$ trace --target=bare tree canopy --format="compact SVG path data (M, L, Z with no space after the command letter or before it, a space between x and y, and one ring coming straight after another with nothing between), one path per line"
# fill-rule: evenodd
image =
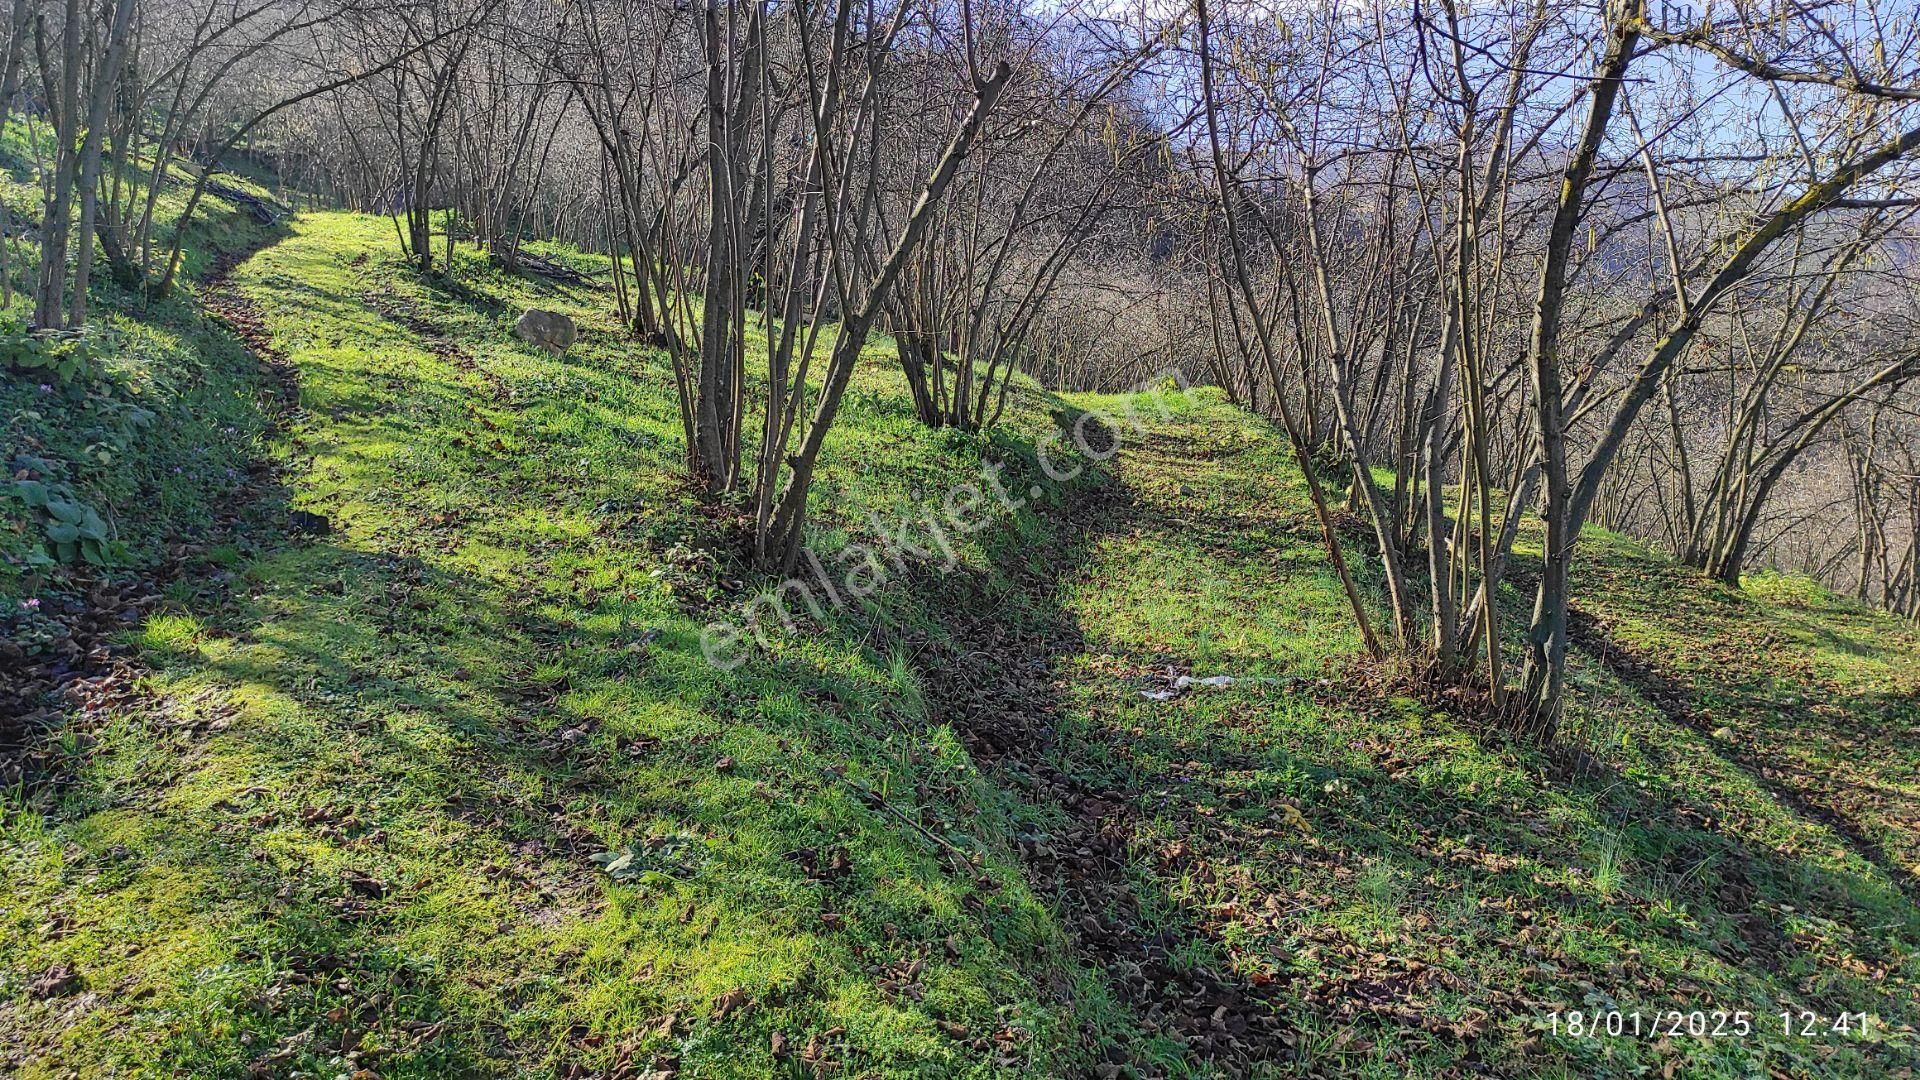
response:
M49 129L34 326L71 332L83 324L96 249L118 279L165 293L177 276L184 225L162 237L154 207L180 168L197 173L185 220L224 157L243 147L318 197L394 216L397 238L423 273L448 272L462 242L526 273L570 272L525 252L529 239L556 238L613 255L613 296L639 347L665 348L673 359L689 471L712 496L746 501L761 561L790 567L802 543L810 478L869 332L888 332L921 421L976 432L996 422L1015 371L1089 388L1176 368L1283 422L1314 495L1330 557L1342 565L1332 483L1368 523L1387 593L1384 617L1347 587L1364 638L1503 696L1499 597L1503 580L1537 588L1518 673L1529 709L1546 718L1561 693L1570 552L1590 520L1642 535L1729 583L1757 560L1809 571L1901 611L1918 604L1909 482L1886 483L1911 429L1914 210L1920 29L1841 5L1653 10L1638 2L1385 8L1227 0L1167 14L985 3L810 6L441 0L378 7L286 0L237 7L128 0L99 11L18 0L8 27L5 122ZM1535 510L1544 528L1538 570L1510 557ZM1816 537L1851 535L1837 559Z

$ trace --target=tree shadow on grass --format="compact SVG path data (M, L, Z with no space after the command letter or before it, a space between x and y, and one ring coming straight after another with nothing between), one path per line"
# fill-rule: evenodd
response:
M125 870L68 889L58 867L23 877L35 915L72 901L98 914L21 958L71 964L113 994L110 1007L42 1026L45 1036L87 1048L75 1061L118 1060L137 1052L122 1034L153 1031L162 1069L189 1076L332 1069L354 1035L390 1049L355 1064L435 1075L548 1067L615 1068L633 1053L744 1055L771 1068L770 1036L820 1034L825 1053L906 1071L926 1051L973 1056L1018 1052L1032 1019L1015 969L1048 949L1046 913L981 866L909 853L920 841L843 781L847 763L870 775L897 771L870 733L894 707L868 671L718 674L700 656L698 625L640 604L651 625L627 621L625 601L544 565L588 544L618 549L621 535L561 538L517 515L590 514L577 498L522 499L509 473L454 469L460 492L492 491L482 557L526 560L482 578L425 552L459 548L459 527L409 516L446 498L427 484L380 486L389 448L429 449L486 389L452 370L406 371L379 365L328 375L320 391L379 431L343 433L323 422L299 438L328 444L328 465L370 485L340 493L342 521L316 543L269 534L174 594L177 602L139 632L158 693L146 708L115 708L116 727L34 827L78 862L111 861ZM943 951L955 912L991 908L1007 917ZM764 1007L729 1017L713 978L740 978ZM590 857L622 850L646 871L614 885ZM854 1009L886 1031L853 1045L843 1013ZM297 301L357 310L344 293L295 289ZM125 935L164 944L137 957L113 951ZM395 400L362 393L368 378L387 378ZM25 1007L37 1023L65 1003ZM951 772L926 761L922 779Z
M1717 737L1718 724L1701 716L1693 702L1699 690L1709 688L1744 702L1743 712L1757 713L1763 730L1776 725L1789 729L1796 742L1832 721L1803 708L1741 696L1748 688L1717 685L1710 676L1697 676L1692 687L1666 674L1657 663L1610 636L1602 623L1581 609L1570 612L1569 631L1575 645L1628 685L1672 724L1704 736L1716 755L1793 812L1825 827L1902 891L1909 902L1920 905L1920 875L1902 863L1889 838L1870 829L1866 822L1878 817L1875 806L1843 805L1854 800L1835 790L1832 781L1814 771L1771 758L1772 741L1763 735L1745 749L1737 738ZM1912 729L1889 727L1875 733L1882 750L1903 760L1920 759L1920 740ZM1892 710L1907 700L1904 695L1854 695L1849 702L1850 711L1862 715L1892 715Z
M605 849L571 811L605 782L557 731L518 727L530 684L459 691L458 658L438 648L452 608L466 618L502 622L497 588L401 558L323 544L268 550L236 585L259 587L262 567L296 571L306 595L274 594L270 610L208 584L185 599L196 629L149 630L143 654L166 690L114 719L105 757L80 766L43 807L41 829L66 837L68 871L92 869L82 904L113 922L154 923L141 942L157 959L107 959L84 934L63 950L96 982L114 972L117 1007L135 1027L160 1024L165 1066L192 1075L294 1070L341 1058L369 1066L395 1058L432 1073L479 1073L499 1045L474 1026L469 992L449 965L424 958L410 925L428 911L480 939L497 931L491 919L534 919L555 908L574 916L600 901L588 853ZM506 904L480 903L432 877L435 861L418 847L457 820L499 835L517 856L490 877ZM508 781L552 775L560 806ZM560 638L561 628L520 619L527 643ZM175 952L215 964L188 977L172 967ZM130 790L142 817L111 827ZM142 758L164 763L154 773L128 772ZM476 748L470 756L445 753L450 740ZM440 616L413 605L430 593Z
M1289 1056L1290 1033L1263 990L1233 972L1194 958L1192 945L1205 937L1184 908L1147 892L1157 884L1138 877L1131 848L1140 817L1134 791L1082 767L1081 751L1060 741L1072 707L1063 692L1067 664L1084 646L1076 615L1059 603L1058 588L1106 534L1125 494L1097 468L1062 494L1062 505L1045 515L1045 539L1007 533L989 542L989 568L920 566L912 575L895 623L881 645L911 657L927 696L929 720L953 729L976 763L1022 807L1017 845L1030 885L1050 902L1077 958L1096 981L1058 987L1084 1025L1081 1041L1089 1069L1113 1070L1131 1062L1159 1068L1170 1052L1231 1071ZM1044 484L1028 444L1008 457L1021 465L1006 475L1011 491ZM1111 1009L1081 995L1110 998L1129 1019L1116 1027ZM1078 416L1071 409L1055 417L1065 431Z

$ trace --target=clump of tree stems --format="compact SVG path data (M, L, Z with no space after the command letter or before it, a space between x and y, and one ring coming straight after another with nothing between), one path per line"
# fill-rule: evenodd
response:
M1740 580L1776 484L1844 418L1901 395L1920 371L1912 339L1873 326L1912 313L1910 168L1920 135L1910 78L1917 54L1913 20L1855 20L1837 34L1815 10L1738 5L1716 22L1665 27L1638 0L1468 9L1448 2L1402 11L1212 1L1196 8L1200 100L1224 241L1209 247L1210 306L1228 352L1247 358L1242 385L1261 388L1303 451L1328 450L1347 476L1352 506L1370 526L1387 603L1383 648L1418 658L1432 673L1456 682L1471 671L1530 733L1551 738L1563 697L1575 548L1597 511L1632 529L1650 516L1629 502L1652 487L1675 555L1730 583ZM1520 579L1535 593L1513 664L1502 658L1501 582ZM1661 442L1679 477L1634 471L1626 454ZM1522 569L1514 552L1528 517L1541 555ZM1349 583L1355 618L1374 641L1369 610ZM1689 407L1725 412L1710 435ZM1326 519L1310 452L1298 454Z

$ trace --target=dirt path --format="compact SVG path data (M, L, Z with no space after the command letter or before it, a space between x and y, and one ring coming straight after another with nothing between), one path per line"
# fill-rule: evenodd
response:
M1061 514L1060 533L1074 541L1054 547L1044 566L1019 572L1018 587L1039 614L1033 623L1008 618L1004 606L987 600L984 583L942 581L946 608L956 613L946 624L947 641L916 643L935 719L951 725L979 764L1031 805L1057 813L1060 824L1047 834L1020 844L1028 878L1038 892L1055 900L1078 955L1103 974L1146 1032L1178 1039L1189 1058L1228 1075L1241 1075L1254 1063L1289 1059L1295 1039L1271 992L1235 974L1193 964L1191 942L1203 934L1197 912L1177 927L1149 915L1133 881L1167 861L1167 851L1148 849L1141 841L1140 791L1095 783L1061 767L1072 757L1118 760L1126 755L1123 746L1061 746L1055 738L1065 719L1068 661L1083 651L1083 636L1071 613L1060 609L1055 595L1097 537L1164 525L1124 482L1110 478L1097 487L1081 491ZM1123 1066L1143 1067L1136 1053L1125 1047L1109 1047L1100 1075L1121 1075Z
M145 671L138 658L115 644L115 639L154 610L168 584L179 580L216 581L221 577L204 556L210 548L248 538L262 527L311 531L319 521L284 509L285 490L278 467L260 460L250 467L240 497L225 507L205 542L172 545L161 560L136 572L107 576L81 570L71 580L78 590L73 600L55 600L46 613L60 623L65 633L31 656L9 641L0 643L0 788L28 781L55 781L70 764L61 745L83 752L92 743L92 731L113 713L159 707L139 686ZM275 349L255 307L231 280L231 273L254 252L225 255L200 286L203 310L229 327L261 365L261 403L277 434L284 435L297 418L298 391L295 373Z

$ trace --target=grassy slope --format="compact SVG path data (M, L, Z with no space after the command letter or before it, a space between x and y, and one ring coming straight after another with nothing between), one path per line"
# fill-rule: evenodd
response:
M1920 888L1920 663L1920 627L1831 594L1804 579L1768 573L1749 577L1738 590L1708 583L1682 568L1651 557L1625 538L1601 535L1591 559L1588 610L1611 631L1614 647L1660 668L1670 693L1685 695L1684 720L1713 737L1718 748L1775 792L1852 835L1855 850Z
M1595 533L1580 575L1590 606L1672 666L1708 708L1736 710L1755 727L1713 739L1676 724L1589 656L1575 657L1580 693L1570 724L1599 761L1572 780L1551 763L1403 698L1353 699L1321 678L1356 652L1300 491L1275 492L1274 476L1291 479L1270 431L1214 406L1155 432L1119 460L1134 505L1066 590L1089 643L1075 667L1070 768L1121 770L1152 815L1140 848L1158 852L1167 912L1182 910L1217 957L1272 976L1283 1008L1300 1026L1308 1068L1389 1076L1482 1064L1536 1075L1622 1073L1670 1062L1685 1075L1863 1075L1894 1062L1913 1065L1920 914L1890 873L1769 793L1726 749L1759 740L1780 696L1811 692L1795 672L1817 668L1828 681L1817 727L1801 728L1795 744L1807 772L1843 783L1869 769L1909 785L1879 788L1885 828L1913 812L1913 720L1920 645L1910 625L1799 588L1789 603L1773 581L1738 599L1618 539ZM1573 1039L1551 1033L1551 1011L1617 1007L1753 1010L1758 1032L1746 1039ZM1778 1009L1872 1011L1882 1041L1781 1037ZM1274 680L1151 703L1128 691L1144 672L1166 666ZM1874 762L1854 756L1866 723L1891 736ZM1732 679L1733 671L1776 673L1766 689ZM1702 662L1684 663L1671 650L1685 640Z
M593 295L556 293L539 299L586 319L588 337L564 364L510 341L513 309L426 294L385 253L391 225L378 219L316 217L242 273L302 378L301 506L330 515L333 536L246 564L230 608L215 612L183 593L178 614L149 621L141 638L168 709L123 717L86 773L46 814L14 817L6 915L17 1038L45 1018L20 1011L21 976L64 958L82 969L102 1000L60 1032L63 1059L226 1074L282 1047L314 1067L339 1054L343 1026L394 1075L483 1071L678 1049L687 1063L764 1075L775 1031L872 1068L945 1061L978 1072L992 1059L936 1024L962 1024L1021 1058L1052 1059L1069 1033L1062 1008L1041 1002L1034 980L1072 978L1049 918L990 840L1006 834L1005 807L950 740L927 739L910 676L842 636L796 639L773 666L720 677L698 651L699 608L718 588L696 505L673 476L678 424L662 368L618 339ZM890 459L883 475L842 466L825 480L824 501L882 508L979 447L921 435L897 398L875 396L872 378L854 392L834 460ZM942 866L920 837L862 799L933 784L978 821L980 868ZM649 877L609 890L590 855L632 846ZM73 936L35 934L53 909L71 911ZM476 270L480 294L530 291ZM451 349L408 329L425 321L460 343ZM718 1003L737 990L750 1005L717 1022ZM926 946L955 934L958 956Z
M1814 798L1822 778L1869 770L1879 801L1837 809L1912 867L1912 628L1776 583L1734 598L1602 536L1583 575L1608 631L1694 686L1717 738L1673 721L1600 663L1580 657L1578 731L1603 766L1582 779L1407 699L1347 691L1356 647L1278 439L1210 393L1123 439L1098 512L1060 515L1061 491L959 545L967 599L1000 620L1075 644L1054 660L1041 710L1058 737L1020 764L977 765L930 688L955 601L939 580L894 583L868 611L779 639L774 654L722 675L700 659L698 626L738 603L737 570L703 543L717 525L674 478L679 432L665 366L619 339L599 297L464 268L462 296L432 292L396 265L389 222L321 214L239 274L301 378L304 416L286 453L298 506L330 517L333 533L236 559L233 580L182 585L138 634L155 700L116 711L72 783L10 800L0 846L0 1038L23 1073L340 1073L556 1073L676 1061L684 1074L756 1076L833 1061L846 1075L1074 1074L1120 1047L1148 1072L1196 1070L1183 1046L1126 996L1051 881L1023 877L1019 851L1066 830L1063 808L1022 796L1019 772L1040 762L1124 808L1128 916L1178 942L1179 960L1229 973L1282 1008L1297 1059L1273 1072L1619 1074L1670 1062L1685 1075L1862 1075L1877 1062L1911 1063L1920 914L1860 846L1789 807L1764 761L1745 761L1804 665L1829 683L1800 728L1770 732ZM858 376L814 504L822 549L866 537L991 460L1007 460L1015 491L1032 481L1031 446L1061 407L1125 411L1123 400L1022 394L994 442L919 430L881 355ZM1624 1007L1751 1008L1761 1031L1748 1039L1594 1040L1552 1035L1547 1013L1612 1000ZM1772 1033L1778 1003L1875 1012L1889 1040L1786 1039ZM583 319L584 340L560 362L510 340L511 317L535 300ZM1168 671L1241 676L1240 685L1147 701ZM65 963L83 985L45 1001L28 984ZM1849 754L1820 731L1876 736L1899 753ZM592 858L633 852L618 882Z
M168 544L199 539L241 485L249 464L260 456L268 425L258 406L262 374L220 324L204 316L188 291L152 302L114 284L102 259L96 267L87 340L100 361L94 376L63 382L48 375L0 370L0 459L11 475L26 467L41 481L69 484L79 501L96 509L120 541L118 557L125 565L151 564ZM281 234L222 198L208 194L197 208L184 250L183 277L198 280L224 258L246 252ZM37 557L44 547L43 522L0 483L0 598L8 609L46 588L49 578ZM17 220L37 220L40 192L31 170L27 132L16 122L0 143L0 197ZM6 269L14 282L13 306L0 314L16 333L31 312L36 245L30 238L11 242ZM178 170L156 204L156 220L169 224L183 209L195 178ZM0 627L29 639L44 627L8 623L18 610L0 614ZM170 224L158 230L170 241Z

